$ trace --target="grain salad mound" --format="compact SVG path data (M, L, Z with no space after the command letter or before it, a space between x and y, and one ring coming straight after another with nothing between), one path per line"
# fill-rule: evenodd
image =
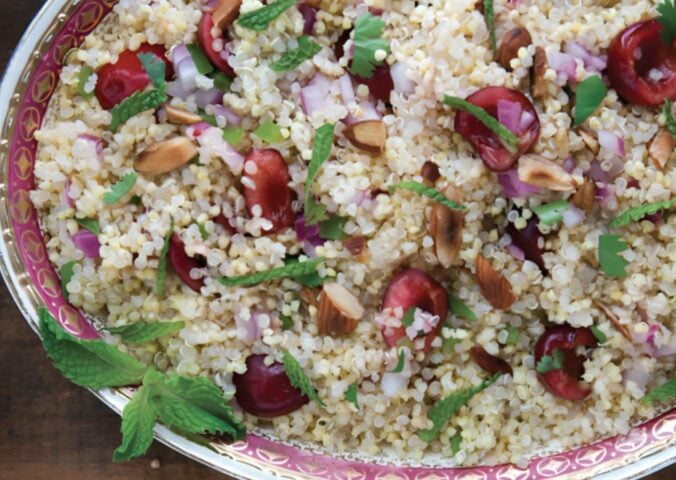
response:
M32 200L39 212L51 261L60 273L68 301L91 317L107 342L162 371L209 378L220 387L246 425L285 441L309 443L335 453L391 454L397 461L461 465L513 462L522 466L536 453L562 451L620 433L657 414L660 404L639 401L646 393L673 378L675 362L676 215L670 214L676 183L671 100L676 100L676 56L663 19L675 17L667 2L498 0L477 6L476 0L420 1L258 1L120 0L104 21L67 58L44 125L36 134L39 146ZM144 343L125 341L125 327L141 323L183 323ZM637 39L629 53L610 43L620 34ZM631 74L640 76L641 88L626 87Z

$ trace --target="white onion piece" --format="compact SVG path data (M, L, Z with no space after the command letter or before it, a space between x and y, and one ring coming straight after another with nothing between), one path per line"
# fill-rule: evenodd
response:
M646 386L651 377L650 374L643 369L638 366L631 369L626 370L622 373L623 383L626 385L627 382L631 381L638 387L642 389Z
M393 90L397 93L405 93L410 94L414 92L416 84L407 77L407 66L402 62L397 62L390 67L390 74L392 78L394 87Z
M99 162L102 166L103 160L103 139L99 137L86 133L77 135L77 139L81 139L91 144L95 149L96 155Z
M624 140L619 136L611 132L600 130L596 133L598 133L598 140L600 147L610 151L616 155L624 158L625 154L625 149Z
M562 220L565 226L569 228L572 228L580 224L584 221L585 217L585 212L582 210L571 204L568 209L563 212L562 216Z
M69 190L72 183L70 178L67 178L64 187L64 189L61 196L61 200L67 207L72 208L76 205L74 201L70 196Z

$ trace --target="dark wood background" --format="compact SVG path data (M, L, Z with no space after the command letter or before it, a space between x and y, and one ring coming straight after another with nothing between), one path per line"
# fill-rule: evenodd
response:
M119 418L86 390L70 384L51 366L42 349L39 341L22 318L3 284L0 288L0 310L2 317L2 332L0 344L0 480L59 480L82 479L90 480L191 479L210 480L227 478L155 442L146 456L127 463L115 463L111 461L113 451L120 442ZM42 4L43 0L0 0L0 69L4 67L15 45L34 14ZM667 480L676 478L676 466L651 476L649 480ZM150 467L156 465L159 460L159 469Z

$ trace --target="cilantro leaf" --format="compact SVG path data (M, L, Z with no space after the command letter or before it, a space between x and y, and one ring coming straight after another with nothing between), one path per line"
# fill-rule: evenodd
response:
M650 392L641 399L641 402L645 403L662 402L670 402L676 399L676 379L672 379L657 387Z
M355 382L351 384L345 392L344 396L347 401L351 403L359 410L360 406L358 400L358 382Z
M196 67L199 74L204 75L211 74L214 70L214 68L204 52L198 44L192 43L194 44L186 45L186 47Z
M91 218L75 218L75 220L79 225L95 234L95 235L99 235L100 231L100 226L98 220Z
M230 277L221 277L219 280L221 284L231 287L240 286L246 287L256 285L260 283L283 278L296 278L315 273L318 265L324 262L325 258L315 258L302 263L298 262L288 262L285 266L261 272L257 272L249 275Z
M562 221L564 212L570 207L566 200L560 200L545 204L532 208L533 212L537 215L541 223L550 226Z
M293 70L306 60L310 59L322 50L322 46L312 40L310 37L304 35L298 38L298 46L294 49L288 51L278 60L271 65L272 70L279 72Z
M587 78L578 84L575 94L575 113L574 126L578 127L600 106L607 94L607 88L603 81L599 75L595 75Z
M613 228L621 227L640 220L647 215L652 215L661 210L666 210L676 206L676 198L673 199L645 204L626 210L609 222L609 226Z
M74 271L74 266L78 263L75 261L69 261L61 266L59 270L59 274L62 292L63 298L68 299L67 285L72 278Z
M170 242L174 229L174 219L172 215L171 220L170 227L165 237L163 245L160 251L158 271L156 279L155 292L158 295L163 295L165 290L168 261L168 253L170 246Z
M113 334L120 335L125 342L135 344L149 342L174 333L180 331L186 324L181 321L176 322L155 322L151 323L145 322L139 322L125 326L108 328L107 330Z
M72 382L78 385L99 390L105 387L118 387L139 383L148 368L133 357L120 351L102 340L83 340L71 336L60 327L45 308L39 309L39 326L45 350L57 369Z
M373 16L370 12L362 15L356 20L354 28L354 54L349 69L352 74L365 78L373 78L375 67L383 62L375 58L378 50L385 51L388 55L390 51L389 43L381 37L384 31L385 23L381 18Z
M288 350L283 350L282 356L284 369L292 385L300 390L310 399L322 407L326 407L325 403L320 399L310 380L306 375L302 368L296 359Z
M465 206L460 205L449 199L443 194L433 188L429 187L422 183L415 181L402 181L389 187L389 191L392 192L398 189L409 190L432 199L442 204L451 209L458 210L466 210Z
M395 367L390 373L400 373L404 370L406 356L406 352L403 348L399 350L398 359L398 361Z
M491 47L494 55L497 55L497 42L496 40L494 15L493 0L483 0L484 17L489 31Z
M451 449L452 454L455 455L460 451L460 446L462 439L461 433L457 432L451 439L450 443Z
M126 461L144 454L152 444L153 438L154 427L157 417L157 413L153 405L150 401L149 390L147 386L141 386L135 393L124 408L122 414L121 432L123 437L121 445L114 452L113 460L117 462L122 461Z
M663 41L666 45L670 47L676 37L676 4L675 0L664 0L664 3L657 6L658 16L657 20L662 26L662 30L660 34Z
M90 79L94 72L92 68L87 65L83 65L80 70L78 76L78 84L77 89L80 96L86 99L91 99L94 95L94 89L88 92L86 88Z
M198 222L197 224L202 240L206 241L209 237L210 235L205 226L203 222Z
M473 397L493 384L497 381L502 373L498 373L484 380L478 386L462 391L457 391L449 395L431 407L427 414L428 419L432 421L433 427L420 432L419 437L426 442L431 442L440 433L447 422L461 407L470 401Z
M138 177L135 171L130 171L120 178L120 180L111 186L110 190L105 193L103 199L107 205L111 205L117 202L125 195L133 189Z
M274 0L261 8L241 14L236 22L243 27L247 28L254 31L262 31L268 28L269 24L285 11L297 3L298 3L298 0Z
M627 245L618 235L612 234L604 234L599 237L598 253L600 265L602 270L608 277L615 278L622 278L627 276L626 268L629 262L619 254L628 249Z
M520 336L520 332L517 328L510 324L508 324L507 327L507 337L505 343L508 345L515 345L518 343Z
M312 194L312 184L316 177L322 165L328 160L333 146L334 128L334 124L324 124L316 130L311 160L308 169L304 192L304 207L305 221L306 225L313 225L327 218L325 210L323 206L315 201Z
M484 109L465 100L457 97L445 95L443 102L450 107L463 110L471 114L485 126L495 133L510 151L515 152L519 141L517 136Z
M475 313L465 304L463 300L452 294L449 294L448 298L449 308L451 312L455 315L466 319L472 321L476 321L477 317Z
M319 230L319 234L320 238L328 240L337 240L341 241L348 237L347 236L344 231L344 227L347 222L348 218L334 215L329 217L328 219L320 223Z
M415 315L415 311L418 309L415 307L409 307L411 308L407 309L403 316L402 320L402 324L404 327L408 327L412 325Z
M604 344L607 340L607 336L595 325L590 325L590 329L596 338L599 344Z
M671 135L676 138L676 120L672 114L672 102L667 99L664 106L663 110L666 120L667 128Z
M555 348L553 351L551 356L547 355L542 356L536 366L536 371L539 373L546 373L550 371L556 370L560 370L563 366L564 354L561 350Z
M268 120L264 122L254 131L254 135L255 135L263 141L269 144L279 143L285 140L282 135L280 127L273 122Z

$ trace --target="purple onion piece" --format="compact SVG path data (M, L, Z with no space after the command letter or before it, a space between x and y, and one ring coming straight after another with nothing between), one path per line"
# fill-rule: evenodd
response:
M100 243L96 235L92 232L88 230L81 230L71 237L73 242L77 248L81 250L87 258L99 258Z
M518 172L516 168L513 168L505 172L497 174L498 182L502 185L505 196L512 198L524 198L541 192L541 189L535 186L522 182L518 176Z
M304 28L303 33L306 35L312 35L314 32L314 26L316 21L317 11L316 9L304 3L297 4L297 8L303 16L304 20Z

